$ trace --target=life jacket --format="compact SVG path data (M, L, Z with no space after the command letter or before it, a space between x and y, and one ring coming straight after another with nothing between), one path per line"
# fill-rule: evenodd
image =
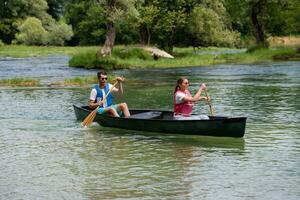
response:
M193 102L187 101L183 101L185 102L176 104L176 94L180 92L183 93L188 96L191 96L190 92L187 90L184 91L178 90L174 93L174 100L173 98L174 104L174 115L190 116L192 114L193 104L194 106Z
M98 84L93 87L96 89L97 93L96 99L95 99L94 103L98 102L104 98L102 91L99 86ZM113 96L110 92L106 98L107 106L111 106L113 103ZM109 84L106 84L104 88L105 94L106 95L109 91ZM103 107L103 103L102 105L99 107Z

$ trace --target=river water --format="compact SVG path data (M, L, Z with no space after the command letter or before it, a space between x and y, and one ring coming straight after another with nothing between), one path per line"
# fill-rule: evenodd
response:
M300 62L275 62L269 63L246 65L223 65L203 67L164 69L130 70L117 71L112 73L126 77L128 81L124 83L125 95L117 98L117 102L126 101L130 108L149 108L172 109L172 94L177 77L184 75L188 76L191 84L190 89L194 93L202 82L206 83L216 111L219 115L248 117L245 138L223 138L150 133L107 128L94 124L88 128L83 128L75 118L72 103L85 104L89 96L90 88L67 87L10 88L0 88L0 199L126 199L252 199L300 199L300 137L299 126L300 68ZM0 79L19 77L38 78L45 84L76 76L96 75L96 70L75 69L67 67L68 57L54 56L48 57L16 59L6 58L0 59ZM196 113L208 113L208 106L201 102L194 107Z

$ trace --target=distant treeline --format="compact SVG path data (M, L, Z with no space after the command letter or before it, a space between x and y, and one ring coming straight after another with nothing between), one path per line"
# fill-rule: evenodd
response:
M18 0L0 0L0 42L8 44L47 45L105 45L108 49L102 49L102 54L109 53L114 44L153 44L172 52L173 46L191 46L195 47L220 46L240 46L251 40L262 46L268 46L266 37L271 36L296 35L300 34L300 0L295 0Z

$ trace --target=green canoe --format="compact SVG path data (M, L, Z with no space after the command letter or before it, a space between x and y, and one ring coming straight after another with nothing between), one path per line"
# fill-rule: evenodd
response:
M245 132L246 121L247 117L233 117L213 116L209 116L210 119L206 120L177 120L173 119L173 111L167 111L144 109L130 109L131 116L129 118L117 117L112 117L110 116L97 114L93 122L98 122L101 126L119 128L131 130L146 131L155 132L172 133L190 135L205 135L209 136L232 137L243 137ZM77 119L82 121L88 116L91 111L88 106L81 106L73 105Z

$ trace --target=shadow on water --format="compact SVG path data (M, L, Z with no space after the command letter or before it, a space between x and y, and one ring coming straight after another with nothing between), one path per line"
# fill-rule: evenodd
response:
M158 141L164 143L170 143L184 145L200 147L207 148L230 148L235 149L244 150L245 144L244 138L219 137L207 136L188 135L161 133L140 131L130 130L126 130L115 128L103 127L95 124L88 129L88 133L93 135L96 138L101 139L101 137L120 137L129 141L133 141L135 142L139 141L152 142Z

